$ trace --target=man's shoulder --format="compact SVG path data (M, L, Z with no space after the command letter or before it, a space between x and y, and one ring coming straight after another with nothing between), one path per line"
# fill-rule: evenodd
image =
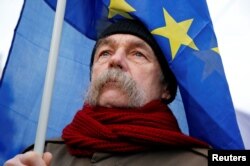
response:
M54 139L49 139L45 141L44 148L45 146L45 152L47 148L51 146L65 146L65 143L63 139L61 138L52 138ZM22 152L24 153L28 151L29 151L33 150L35 145L33 144L29 146Z
M50 139L45 141L45 151L49 151L53 153L53 151L57 151L59 150L66 149L66 145L63 139L61 138L56 138L54 139Z
M94 153L93 157L91 158L95 160L89 160L92 162L97 165L115 165L112 163L119 163L119 165L142 166L140 165L147 166L155 165L160 166L166 166L164 165L174 166L178 165L179 166L207 166L208 164L207 158L208 150L210 149L194 148L171 148L169 149L153 150L143 151L145 152L129 153L125 154L99 153Z
M45 141L45 146L52 144L51 145L53 144L54 145L64 145L65 144L64 140L60 137L59 138L49 139Z
M189 156L193 158L197 157L198 158L203 158L207 160L208 154L208 150L210 149L206 148L175 148L172 149L164 150L156 152L158 153L156 154L161 154L163 156L170 156L180 158L184 157L185 159L185 156Z
M181 165L190 166L195 166L197 165L202 166L206 166L208 161L208 150L210 149L202 148L184 148L176 149L171 149L156 151L152 151L140 153L133 155L128 155L125 159L124 157L124 162L133 163L130 161L135 161L136 158L136 164L134 165L159 165L157 166L166 165L178 165L183 166ZM121 160L123 160L122 157Z
M191 152L196 154L207 158L208 156L208 154L209 148L191 148L190 150Z

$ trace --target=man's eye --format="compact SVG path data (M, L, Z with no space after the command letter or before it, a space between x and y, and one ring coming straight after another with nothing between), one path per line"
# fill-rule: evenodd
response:
M96 61L97 62L102 63L107 62L107 61L111 56L112 54L110 50L102 50L104 51L100 51L97 55L96 58L97 56Z
M140 52L139 53L138 51L134 53L134 56L141 58L145 58L145 55Z
M143 52L139 51L134 51L129 54L131 56L128 56L130 60L135 62L139 64L145 63L148 62L148 58L147 57Z
M110 52L108 51L104 51L100 53L100 57L103 56L109 56L110 54Z

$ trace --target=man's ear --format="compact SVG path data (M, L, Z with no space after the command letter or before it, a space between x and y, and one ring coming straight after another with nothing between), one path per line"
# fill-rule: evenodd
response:
M163 90L161 97L161 98L166 100L170 99L171 95L167 87L167 85L164 85Z

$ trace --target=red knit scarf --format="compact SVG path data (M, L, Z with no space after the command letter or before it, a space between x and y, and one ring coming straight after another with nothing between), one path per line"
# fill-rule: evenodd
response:
M62 137L65 141L70 153L77 156L89 156L96 152L137 152L149 149L169 147L178 147L182 148L189 147L208 147L207 144L191 137L182 134L178 126L177 122L172 113L166 105L160 101L153 101L140 108L127 109L121 108L92 107L86 104L84 105L83 109L78 112L71 123L64 129Z

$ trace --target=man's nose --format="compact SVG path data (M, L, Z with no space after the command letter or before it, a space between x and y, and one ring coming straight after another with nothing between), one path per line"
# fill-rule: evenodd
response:
M126 54L126 52L122 50L117 50L112 56L112 57L110 58L109 67L119 68L123 70L127 70Z

